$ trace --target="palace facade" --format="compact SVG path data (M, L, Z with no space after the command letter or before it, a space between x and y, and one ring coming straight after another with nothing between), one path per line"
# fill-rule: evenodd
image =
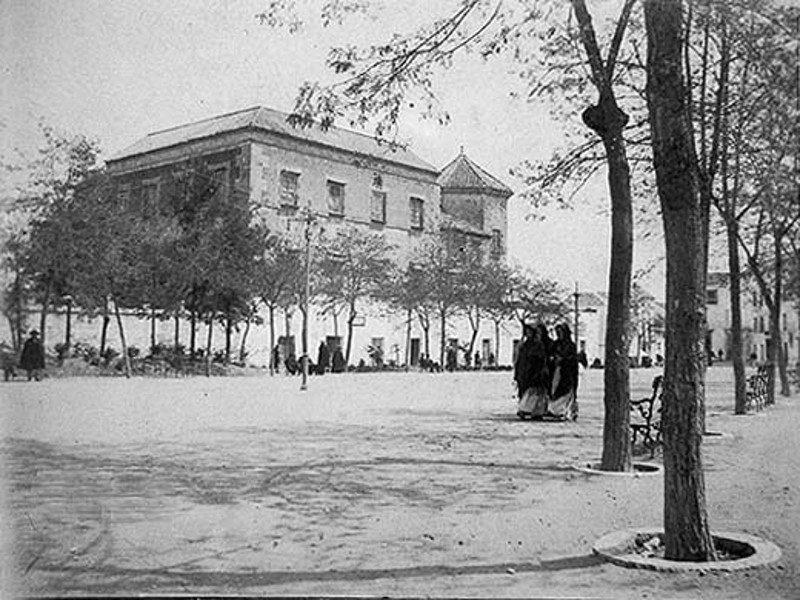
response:
M107 164L118 198L144 212L158 210L161 203L168 201L169 185L179 171L198 165L219 184L219 194L240 198L269 229L300 241L306 226L304 215L313 214L325 233L352 226L380 234L397 249L394 259L403 265L418 245L434 236L448 234L446 239L467 240L481 245L497 259L506 257L507 202L512 190L461 153L440 171L407 149L380 143L370 136L340 128L296 128L287 123L288 114L264 107L251 108L151 133L114 156ZM389 318L382 307L373 304L364 310L354 337L351 364L367 358L367 346L380 347L388 361L404 363L405 325ZM309 327L310 354L314 359L319 342L338 343L341 337L337 323L312 311ZM480 333L478 351L511 364L512 340L519 333L512 324L501 343L506 348L495 348L494 331ZM249 358L258 365L268 362L268 339L255 335ZM293 345L299 328L299 317L290 312L283 316L282 338ZM410 342L410 360L414 365L422 354L421 333L415 325ZM446 337L453 343L466 340L466 324L453 323Z

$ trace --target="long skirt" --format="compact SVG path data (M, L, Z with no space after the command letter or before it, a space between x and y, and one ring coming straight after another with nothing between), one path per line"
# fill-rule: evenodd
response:
M547 415L555 418L567 420L577 420L578 414L578 406L576 390L573 388L560 396L551 400L548 405Z
M560 419L569 420L576 420L578 416L577 390L574 385L565 389L561 385L560 396L555 396L556 392L559 391L559 385L561 378L561 369L560 367L555 370L552 385L553 393L553 397L548 404L547 412L548 416Z
M548 395L546 389L532 387L525 390L518 402L517 411L517 415L521 418L541 418L547 413L548 399Z

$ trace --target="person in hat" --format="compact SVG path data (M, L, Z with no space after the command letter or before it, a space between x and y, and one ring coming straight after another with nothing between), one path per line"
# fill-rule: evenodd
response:
M20 367L27 372L28 381L34 379L38 382L41 378L42 372L45 367L45 361L44 348L39 336L38 331L32 330L28 338L24 343L20 359Z

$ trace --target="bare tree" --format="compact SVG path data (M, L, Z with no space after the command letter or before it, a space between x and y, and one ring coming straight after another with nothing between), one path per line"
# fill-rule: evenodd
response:
M666 238L667 268L666 359L663 387L664 499L665 558L675 560L713 561L715 552L708 521L701 450L703 401L705 382L704 349L705 339L705 238L703 201L688 107L688 93L682 59L684 49L683 4L681 0L644 0L648 46L647 62L648 76L647 89L657 186Z

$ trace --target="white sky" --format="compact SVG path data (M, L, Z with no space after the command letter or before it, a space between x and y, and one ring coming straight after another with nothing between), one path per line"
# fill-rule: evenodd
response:
M292 35L260 25L253 16L267 4L265 0L219 0L202 2L183 0L0 0L0 155L9 160L13 146L30 150L39 119L57 127L99 138L106 158L151 131L259 104L290 111L298 87L304 80L325 78L324 57L331 43L368 40L390 30L384 23L359 20L345 29L312 27L302 34ZM522 187L508 172L523 159L545 159L561 137L543 107L511 99L510 92L520 83L502 64L463 60L436 82L452 121L446 128L408 114L401 132L419 156L440 168L457 155L461 144L472 159L517 191ZM581 210L549 211L544 223L524 219L530 208L516 196L509 203L509 253L513 260L573 287L576 281L585 290L606 290L608 269L609 220L597 210L607 204L607 190L601 182L588 193ZM389 28L423 14L436 0L390 4ZM663 252L657 243L637 248L637 255L650 258ZM647 287L659 297L664 293L660 275L647 281Z

